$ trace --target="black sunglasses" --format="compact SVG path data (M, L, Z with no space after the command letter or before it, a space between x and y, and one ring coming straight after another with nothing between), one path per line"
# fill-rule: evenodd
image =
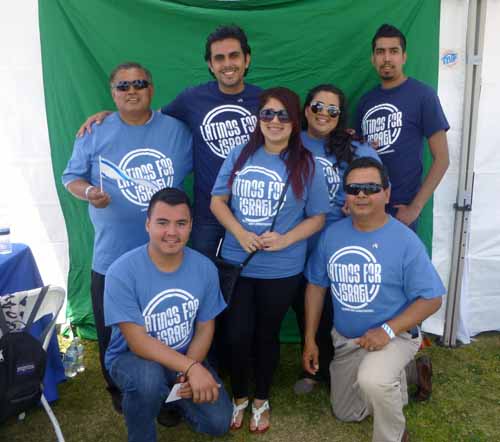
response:
M317 113L322 111L326 108L327 111L330 116L330 117L334 118L339 116L341 112L339 108L335 105L327 105L324 103L320 101L315 101L311 102L310 107L313 113Z
M350 184L346 184L344 187L346 194L358 196L361 191L367 196L381 192L383 189L383 185L376 183L352 183Z
M132 85L135 91L136 90L141 90L147 88L151 84L148 80L138 79L140 80L126 81L120 81L113 85L113 89L114 88L120 91L128 91Z
M259 119L264 122L270 122L275 118L273 117L277 116L280 123L289 123L290 119L289 115L287 111L283 109L276 111L272 109L266 108L268 109L262 109L259 113Z

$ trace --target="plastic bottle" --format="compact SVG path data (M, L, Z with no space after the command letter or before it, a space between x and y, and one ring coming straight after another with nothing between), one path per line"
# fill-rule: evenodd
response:
M77 357L76 358L75 368L77 373L81 373L81 372L85 371L84 360L84 347L79 337L75 337L73 341L75 344Z
M74 340L73 340L68 348L65 353L63 359L63 364L65 372L65 376L68 378L73 378L77 374L76 367L77 355L77 351L76 346Z
M0 227L0 254L7 254L12 252L12 247L10 239L10 228L8 227Z

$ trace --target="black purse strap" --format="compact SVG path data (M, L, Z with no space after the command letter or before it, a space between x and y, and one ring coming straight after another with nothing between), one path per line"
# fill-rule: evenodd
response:
M276 213L274 217L270 228L269 230L271 233L274 229L277 217L281 209L282 204L286 193L289 186L289 177L287 177L287 179L280 196ZM255 250L247 256L247 257L241 264L242 268L244 268L259 250Z

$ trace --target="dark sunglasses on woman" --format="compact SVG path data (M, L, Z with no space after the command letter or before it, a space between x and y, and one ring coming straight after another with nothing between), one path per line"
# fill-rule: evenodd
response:
M276 111L272 109L266 108L268 109L262 109L259 113L259 119L264 122L270 122L275 118L273 117L277 116L280 123L288 123L290 122L290 118L287 111L283 109Z
M334 118L339 116L341 112L339 108L335 105L327 105L324 103L320 101L315 101L311 102L310 107L313 113L317 113L322 111L326 108L327 111L330 116L330 117Z

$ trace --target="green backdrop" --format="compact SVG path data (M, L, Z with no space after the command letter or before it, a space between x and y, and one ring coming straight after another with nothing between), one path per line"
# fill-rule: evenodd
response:
M141 62L152 71L155 85L154 109L166 104L184 88L211 79L203 58L206 36L219 24L236 23L245 29L252 49L252 61L247 81L265 88L280 85L292 88L303 97L308 89L319 83L332 82L342 88L350 99L352 113L360 95L377 84L377 77L370 64L371 38L379 25L386 22L398 26L408 38L406 73L435 87L437 82L440 4L438 0L357 0L242 0L238 2L207 0L162 1L155 0L39 0L39 18L46 106L54 176L69 236L70 269L68 279L68 316L84 337L95 338L89 292L92 245L92 227L88 219L86 204L71 197L61 184L60 177L71 153L76 130L87 116L100 109L114 109L106 78L115 65L128 60ZM432 237L432 207L430 203L423 214L419 233L430 251ZM294 322L289 318L281 336L286 340L295 339Z

